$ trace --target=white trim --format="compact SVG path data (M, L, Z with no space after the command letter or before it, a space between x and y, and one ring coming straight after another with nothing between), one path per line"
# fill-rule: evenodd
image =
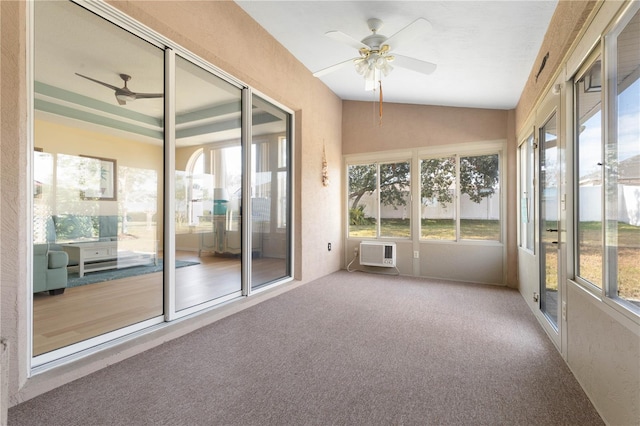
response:
M32 374L37 374L68 363L84 357L93 353L98 350L114 346L121 342L116 339L126 338L136 333L147 329L152 326L166 323L161 315L154 318L123 328L88 339L79 342L35 357L33 357Z
M242 102L241 145L245 153L243 168L244 172L242 178L242 206L244 206L241 225L242 229L242 235L241 246L250 250L242 250L241 258L242 266L241 289L242 295L249 296L252 294L251 286L252 268L252 242L250 236L252 236L252 213L251 190L253 143L253 135L252 128L249 124L252 111L253 100L252 88L242 90Z
M176 115L175 103L176 95L176 84L175 75L176 55L172 49L166 47L164 60L165 74L164 121L164 187L162 196L164 200L163 225L163 279L163 296L164 316L166 321L171 321L177 317L176 312L175 247L175 183Z
M27 170L27 182L22 183L26 186L25 194L27 194L27 213L25 219L26 224L25 247L28 247L26 259L26 269L28 273L28 284L25 289L27 305L27 327L26 356L27 377L32 376L33 360L33 316L34 311L33 298L33 197L34 166L33 155L35 141L34 136L34 101L35 91L34 87L35 77L35 25L34 4L31 0L25 3L27 17L26 40L26 102L27 114L26 125L27 151L32 154L26 156Z

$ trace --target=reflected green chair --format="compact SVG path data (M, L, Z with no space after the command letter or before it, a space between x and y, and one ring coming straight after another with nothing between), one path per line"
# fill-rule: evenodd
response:
M34 244L33 269L33 289L34 293L49 291L49 295L54 295L63 294L68 282L67 272L68 256L66 252L58 250L50 250L48 244Z

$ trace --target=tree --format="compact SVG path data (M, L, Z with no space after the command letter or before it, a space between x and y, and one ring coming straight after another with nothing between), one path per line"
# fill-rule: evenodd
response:
M380 164L380 201L385 205L390 205L397 206L406 204L407 195L410 185L410 162L400 162L398 163L392 163ZM349 198L351 201L351 210L357 209L360 201L365 194L373 194L377 188L377 169L376 164L367 164L365 165L355 165L349 166L348 172L349 178Z
M460 177L456 183L456 157L448 157L433 159L426 159L421 162L421 198L434 199L443 204L452 203L454 194L454 185L458 184L462 194L467 194L472 201L478 203L495 193L499 179L499 154L460 157ZM405 162L380 164L380 202L385 205L401 206L406 205L408 192L410 187L410 162ZM373 194L376 190L377 168L375 163L363 165L351 165L348 169L350 210L356 210L364 194Z

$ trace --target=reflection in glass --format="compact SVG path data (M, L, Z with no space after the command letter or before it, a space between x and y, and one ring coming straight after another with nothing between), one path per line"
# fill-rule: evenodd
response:
M640 269L638 265L640 258L640 77L637 71L640 66L640 39L637 35L640 31L640 12L638 10L617 37L616 58L615 86L612 90L614 97L613 116L611 122L616 131L606 148L606 166L607 180L606 195L607 235L606 240L609 259L609 296L621 298L634 304L640 310Z
M602 287L603 254L602 247L602 130L600 78L601 72L601 61L597 60L575 85L576 101L576 118L577 180L577 275L598 287Z
M290 221L291 213L291 175L290 164L291 118L290 114L254 95L252 99L253 120L251 148L251 166L249 199L251 206L251 288L255 289L291 275Z
M255 289L291 275L290 266L291 249L290 244L290 183L291 179L289 158L291 134L290 123L290 114L254 95L252 101L253 112L251 170L250 207L251 215L251 288Z
M175 225L176 307L177 311L240 292L241 288L241 223L242 167L241 128L241 90L180 57L176 57L176 116Z
M111 24L70 2L34 2L35 70L33 186L33 354L38 355L162 316L163 308L161 184L163 177L163 119L164 55L162 50ZM76 75L80 73L118 87L123 85L122 72L130 74L129 87L135 91L158 94L154 99L118 100L112 89Z

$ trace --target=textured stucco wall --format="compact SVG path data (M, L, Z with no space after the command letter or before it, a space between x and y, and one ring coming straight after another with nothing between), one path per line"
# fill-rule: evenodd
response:
M26 313L27 299L26 283L28 267L27 260L27 200L25 190L27 184L26 109L25 82L26 73L25 51L26 45L25 32L26 18L24 2L1 1L2 14L0 29L2 33L0 81L2 88L2 96L0 100L0 115L2 116L0 170L0 191L2 210L0 218L0 232L2 244L0 255L0 285L2 309L1 314L1 334L9 343L9 366L8 371L9 393L25 383L27 374L25 366L27 346L26 339L28 322Z
M498 110L387 103L383 104L382 126L378 124L378 110L371 102L344 101L343 106L343 154L364 153L397 149L428 147L442 145L507 139L507 122L509 113L505 110Z
M560 0L557 6L535 61L516 108L515 119L515 131L520 131L536 103L543 94L544 89L552 79L557 71L564 62L572 44L575 40L590 14L598 2L594 0L583 1L579 0ZM549 55L541 72L540 67L547 52Z
M340 174L342 149L341 142L342 102L232 1L174 1L168 2L124 1L110 3L125 13L267 96L295 111L294 223L295 259L294 274L300 281L235 304L242 307L340 269L342 259ZM9 396L11 405L77 378L203 325L238 308L225 307L213 313L181 323L169 330L139 338L135 342L35 376L27 380L29 354L28 349L29 300L28 285L30 267L28 263L29 240L28 159L31 154L28 147L26 86L27 24L26 2L1 0L2 10L2 142L0 194L2 198L0 283L2 287L2 333L10 342ZM329 187L323 187L321 180L323 146L325 148L332 182ZM327 252L327 242L332 242L333 251Z

